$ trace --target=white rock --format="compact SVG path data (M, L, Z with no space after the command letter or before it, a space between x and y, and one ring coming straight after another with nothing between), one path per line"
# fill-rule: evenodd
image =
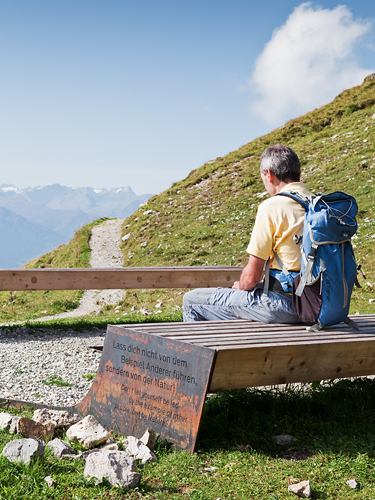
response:
M125 241L129 239L131 235L131 233L128 233L121 238L123 240L121 241Z
M288 491L294 493L300 497L305 498L310 498L311 496L311 492L310 483L308 479L307 481L303 481L299 483L291 485L288 487Z
M105 444L99 448L101 449L99 450L119 450L119 446L118 443L111 443L107 444Z
M89 415L82 420L69 428L66 435L69 439L73 441L77 441L83 446L87 449L96 445L104 442L108 439L109 435L108 431L98 422L94 416Z
M87 457L93 453L97 453L101 451L101 450L97 448L93 448L95 449L88 450L84 452L79 453L76 457L77 459L81 459L84 461L86 461Z
M143 242L143 244L142 242L140 246L142 247L146 247L148 243L147 242Z
M153 213L153 210L148 210L142 213L145 215L149 215Z
M352 489L359 489L360 485L359 484L356 480L357 479L352 479L350 480L349 480L345 483Z
M283 435L274 436L274 438L276 442L277 445L287 445L292 443L293 442L297 441L297 439L290 435L286 434L281 434Z
M80 421L83 418L76 414L71 414L67 411L63 410L61 411L42 408L34 411L34 420L39 423L44 424L50 422L54 423L57 429L66 429Z
M43 441L35 439L27 438L25 439L19 439L11 441L3 448L2 454L5 458L11 462L18 462L28 464L32 458L43 455L45 450L45 446Z
M149 315L153 312L150 309L146 308L141 308L139 312L145 315Z
M148 428L140 439L152 452L155 448L157 436L154 430L149 428L149 430Z
M57 482L53 480L54 479L50 476L48 476L43 479L45 480L48 485L48 486L52 488L56 486Z
M155 454L140 440L133 436L128 436L126 440L123 441L123 445L125 449L129 454L133 455L136 459L141 461L143 465L150 462L156 462L157 458Z
M373 114L372 117L373 120L375 120L375 114Z
M369 299L369 303L374 303L375 301L375 299Z
M56 457L60 458L64 455L76 455L76 451L65 441L58 438L57 438L47 443L47 448L52 448L53 452Z
M9 425L8 431L10 434L14 434L17 433L18 423L21 417L16 416L12 416L12 419Z
M136 486L139 482L141 477L140 473L136 472L136 460L124 451L114 451L104 450L89 455L86 460L84 472L84 476L89 479L94 478L96 479L96 484L101 483L104 478L106 478L112 486L119 486L123 488L131 488Z
M0 430L9 430L9 427L13 417L14 416L8 413L0 413Z

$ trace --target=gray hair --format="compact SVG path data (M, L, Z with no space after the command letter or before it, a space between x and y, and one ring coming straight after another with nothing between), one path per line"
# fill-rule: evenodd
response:
M271 171L276 177L278 179L283 182L295 182L300 180L300 173L301 167L299 159L296 153L290 148L282 144L278 144L268 147L261 156L260 165L261 173L265 174L267 169Z

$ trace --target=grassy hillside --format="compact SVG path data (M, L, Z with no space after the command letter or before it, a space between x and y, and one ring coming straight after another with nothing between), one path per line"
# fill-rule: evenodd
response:
M192 171L187 177L159 195L155 196L126 220L123 233L131 235L122 245L125 266L198 265L244 265L247 259L246 249L258 206L266 194L258 172L260 156L266 147L279 142L287 144L298 152L303 168L303 179L313 192L326 192L342 190L356 197L360 211L358 216L359 230L354 242L357 259L365 271L368 280L361 280L364 287L359 293L355 292L352 307L353 312L375 311L375 305L368 304L368 299L375 294L375 264L374 259L375 221L373 214L375 151L375 90L375 78L372 74L360 86L344 91L329 104L291 121L270 133L249 143L221 158L208 162L200 168Z
M82 295L82 291L31 291L24 292L19 291L15 292L0 292L0 322L19 321L26 319L31 319L59 313L76 308ZM89 242L91 234L91 228L95 225L103 221L99 220L84 226L78 230L72 240L67 244L62 245L39 258L32 261L25 266L25 268L80 268L89 267L90 257L90 253Z
M375 221L373 202L374 195L375 153L375 78L372 74L360 86L344 91L329 104L288 122L274 131L247 144L223 157L213 160L194 170L183 180L174 184L170 189L152 198L124 222L123 235L130 233L130 237L123 242L124 266L233 265L245 265L247 258L246 249L259 203L267 196L259 174L259 159L266 146L281 142L290 146L298 153L303 167L303 179L313 192L345 191L356 197L360 209L358 217L359 230L353 242L358 263L362 264L367 280L361 279L363 288L354 292L351 312L374 312L375 305L369 303L369 299L375 297L375 261L374 257ZM61 312L77 307L82 291L42 291L38 292L0 292L0 322L28 319ZM120 310L107 306L98 321L105 322L139 321L143 316L136 313L143 307L158 313L146 318L152 320L181 319L181 313L174 308L181 306L183 290L138 290L127 292L125 298L120 304ZM102 221L97 221L80 229L71 242L30 263L25 267L88 267L90 258L89 241L92 226ZM155 308L156 302L162 302L162 307ZM137 310L131 313L133 305Z

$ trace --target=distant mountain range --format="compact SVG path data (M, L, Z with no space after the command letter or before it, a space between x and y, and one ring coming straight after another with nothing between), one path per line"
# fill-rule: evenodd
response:
M87 223L102 217L112 217L125 218L132 214L139 206L150 198L153 194L136 195L130 187L106 189L94 189L89 187L73 188L56 184L31 188L20 189L13 185L3 184L0 187L0 268L18 268L30 260L39 256L70 240L78 229Z

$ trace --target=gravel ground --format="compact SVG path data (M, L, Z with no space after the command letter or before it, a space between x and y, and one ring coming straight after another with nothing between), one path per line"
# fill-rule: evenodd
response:
M42 329L35 331L29 332L26 326L10 333L7 329L0 330L0 398L5 398L42 403L55 406L71 406L79 402L87 393L93 381L82 377L85 375L92 374L97 371L101 354L94 351L89 347L103 345L105 330L94 329L90 332L86 331L82 332ZM73 385L64 387L43 383L51 377L57 377Z
M0 331L0 397L59 406L71 406L82 400L91 386L92 380L83 378L84 375L96 373L101 355L89 347L103 345L105 330L95 329L83 332L43 329L29 331L24 325L11 333L5 326ZM122 255L120 249L122 219L114 219L94 227L90 241L91 253L90 266L94 268L122 267ZM122 299L123 290L87 290L82 298L80 306L72 311L42 318L44 320L82 316L99 310L106 304L115 304ZM51 377L57 377L73 385L61 387L44 383Z

